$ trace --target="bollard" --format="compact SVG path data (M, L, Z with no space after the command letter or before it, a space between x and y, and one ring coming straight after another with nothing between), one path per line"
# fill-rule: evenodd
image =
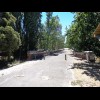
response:
M35 61L36 59L36 54L35 56Z
M65 61L66 59L66 53L65 55Z

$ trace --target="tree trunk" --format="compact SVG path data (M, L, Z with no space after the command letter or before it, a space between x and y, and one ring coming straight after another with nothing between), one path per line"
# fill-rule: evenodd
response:
M11 60L11 58L10 58L11 56L11 52L8 52L8 62L12 61Z

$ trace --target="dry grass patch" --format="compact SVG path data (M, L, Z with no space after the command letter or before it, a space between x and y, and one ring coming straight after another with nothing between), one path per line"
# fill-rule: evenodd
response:
M96 65L98 64L87 64L83 61L77 60L75 62L74 60L74 65L72 69L72 70L74 74L75 80L74 79L71 83L72 86L79 87L100 87L100 64Z

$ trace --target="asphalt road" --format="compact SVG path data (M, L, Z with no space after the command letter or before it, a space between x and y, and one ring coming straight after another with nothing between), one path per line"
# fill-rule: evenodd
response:
M8 69L2 70L0 72L0 87L69 87L71 86L70 83L72 81L73 77L72 71L69 69L71 66L73 62L73 58L68 54L70 54L70 50L65 49L65 50L57 55L51 56L47 56L44 61L44 59L42 60L32 61L28 61L19 65L12 67ZM65 60L65 53L67 56L67 60Z

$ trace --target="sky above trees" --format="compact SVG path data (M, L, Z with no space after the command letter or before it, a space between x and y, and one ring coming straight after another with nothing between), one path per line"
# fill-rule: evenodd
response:
M73 16L74 18L74 14L70 12L53 12L53 16L54 16L58 15L60 19L60 23L62 24L62 33L64 36L65 33L65 31L66 25L68 29L70 24L71 26L71 24L74 19ZM46 20L46 13L44 11L42 14L42 22L43 24Z

